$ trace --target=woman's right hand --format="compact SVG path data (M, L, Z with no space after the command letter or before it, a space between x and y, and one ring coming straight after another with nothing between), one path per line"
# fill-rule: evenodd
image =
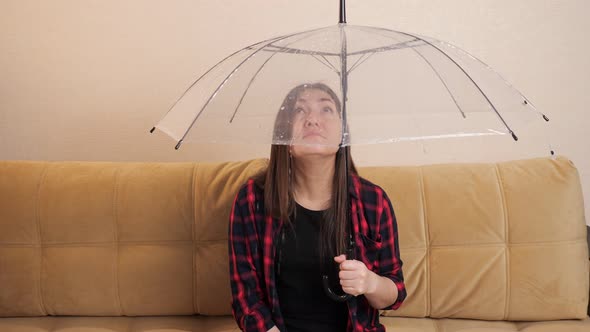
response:
M269 330L266 332L280 332L280 331L277 327L276 325Z

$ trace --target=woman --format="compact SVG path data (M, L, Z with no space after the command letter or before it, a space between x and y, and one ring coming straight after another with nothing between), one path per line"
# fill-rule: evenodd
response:
M237 194L230 218L229 239L229 257L233 315L240 328L245 331L323 331L385 331L378 318L379 309L397 309L406 297L397 234L397 226L392 206L385 192L379 187L359 177L349 156L349 186L345 189L345 156L350 147L339 147L342 139L341 103L335 93L326 84L316 83L297 86L286 96L275 121L275 140L287 140L290 144L272 145L269 166L263 173L247 182ZM339 285L339 291L354 295L345 302L332 301L323 289L322 274L330 274L332 281ZM348 235L347 213L351 209L357 260L345 258ZM350 204L346 206L346 194Z

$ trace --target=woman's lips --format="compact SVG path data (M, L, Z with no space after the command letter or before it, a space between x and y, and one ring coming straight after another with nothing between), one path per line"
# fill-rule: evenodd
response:
M303 135L303 139L314 137L318 137L325 138L324 136L319 133L308 133Z

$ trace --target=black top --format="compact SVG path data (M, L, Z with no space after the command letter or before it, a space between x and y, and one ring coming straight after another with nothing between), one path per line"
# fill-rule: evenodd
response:
M285 227L283 244L279 246L277 253L280 257L280 261L277 282L277 289L281 311L287 328L287 332L309 332L313 331L330 332L346 332L348 313L346 302L336 302L327 297L322 282L322 269L320 265L319 254L320 224L323 220L323 212L309 210L296 203L296 209L293 228ZM332 282L340 282L335 276L331 275ZM327 264L334 264L332 258Z

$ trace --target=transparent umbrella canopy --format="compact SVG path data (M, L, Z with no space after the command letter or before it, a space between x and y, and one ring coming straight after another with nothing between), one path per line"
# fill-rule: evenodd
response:
M547 117L536 110L532 103L489 67L466 52L448 43L420 35L381 28L346 24L344 0L340 0L340 24L277 37L245 47L222 60L195 81L181 96L150 132L157 128L174 138L177 150L183 142L259 144L334 144L341 148L352 145L374 144L459 137L504 136L509 140L518 141L518 132L537 122L550 121ZM301 140L294 129L295 116L279 116L288 104L287 97L294 87L313 87L319 85L329 87L339 101L337 124L339 138L332 140ZM355 248L352 221L349 210L346 258L354 258ZM323 281L327 293L333 300L344 301L351 297L347 294L337 294L331 289L328 276L324 274Z
M183 141L259 144L293 144L293 137L274 131L277 114L287 93L294 87L301 84L323 83L335 91L342 102L342 123L342 146L470 136L503 135L518 139L518 131L533 121L548 120L527 99L487 65L453 45L435 39L382 28L341 24L278 37L243 48L219 62L191 85L152 130L157 128L176 140L178 149Z

